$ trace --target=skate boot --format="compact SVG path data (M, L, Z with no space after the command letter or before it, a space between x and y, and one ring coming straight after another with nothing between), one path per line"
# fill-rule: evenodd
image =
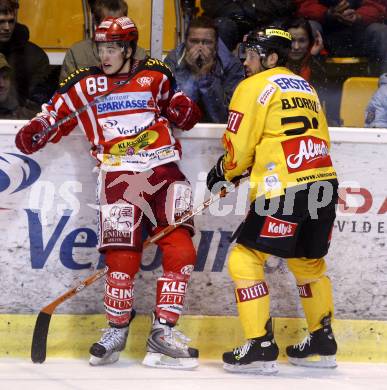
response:
M229 352L223 354L224 369L229 372L258 374L269 375L275 375L278 371L276 360L279 354L279 350L277 345L275 342L272 329L271 319L269 319L265 327L267 332L264 336L256 338L248 339L244 345L236 348Z
M129 324L125 327L121 328L108 327L110 328L103 329L104 333L101 338L98 342L92 345L89 351L91 355L89 360L89 364L93 366L111 364L116 362L119 358L120 352L124 350L126 345L128 334L130 322L134 319L136 313L135 310L132 310Z
M175 329L173 325L167 323L165 320L156 318L153 313L153 324L147 343L147 353L142 363L147 366L159 368L186 369L192 369L198 366L198 362L199 350L187 346L190 340L190 339L180 332Z
M301 342L299 344L288 346L286 350L289 362L295 365L308 367L331 368L335 368L337 365L336 360L337 344L335 340L331 326L331 317L330 315L323 318L321 321L322 328L319 329L311 333Z

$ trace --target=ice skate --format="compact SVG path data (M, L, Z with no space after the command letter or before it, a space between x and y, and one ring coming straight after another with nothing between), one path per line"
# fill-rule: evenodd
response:
M331 326L331 320L330 316L327 316L322 319L321 323L323 327L314 332L310 333L303 341L298 344L289 346L286 349L289 362L295 365L308 367L331 368L335 368L337 365L336 360L337 344L335 340Z
M132 310L131 317L128 327L118 328L111 327L103 329L104 333L101 338L98 342L92 345L89 351L91 355L89 360L89 364L93 366L101 365L105 365L114 363L119 360L120 352L124 350L125 348L128 335L130 322L132 321L135 316L135 312L136 311Z
M275 342L272 330L271 319L266 324L267 333L264 336L250 339L243 345L223 354L224 369L229 372L258 374L267 375L275 375L278 371L276 362L279 352L278 346Z
M170 325L166 323L162 323L153 314L153 324L147 343L147 353L142 363L147 366L159 368L184 369L192 369L198 367L198 362L199 350L187 346L190 340L190 339Z

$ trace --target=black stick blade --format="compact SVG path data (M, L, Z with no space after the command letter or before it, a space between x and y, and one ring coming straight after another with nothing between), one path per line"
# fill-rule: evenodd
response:
M42 363L46 360L47 341L49 326L51 318L51 314L43 313L45 312L40 312L37 318L33 334L31 350L31 358L32 362L37 363Z

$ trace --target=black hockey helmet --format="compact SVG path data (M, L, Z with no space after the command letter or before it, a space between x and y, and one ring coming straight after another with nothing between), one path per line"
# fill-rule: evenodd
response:
M251 32L245 36L240 46L240 56L242 59L245 55L246 50L255 50L260 56L263 59L274 52L278 54L278 60L277 65L285 65L287 61L290 49L291 49L292 37L290 33L281 27L268 26L264 28L259 28Z

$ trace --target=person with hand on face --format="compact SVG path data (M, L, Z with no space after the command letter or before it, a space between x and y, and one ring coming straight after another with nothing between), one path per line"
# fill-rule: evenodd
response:
M265 279L264 266L271 254L287 260L288 268L294 274L310 334L300 343L286 347L286 353L290 362L297 365L323 367L335 367L337 345L332 332L333 302L331 282L327 276L324 257L328 250L338 196L338 183L329 153L330 144L327 123L316 92L308 82L285 67L293 38L283 27L269 26L252 32L246 38L242 45L246 58L244 63L247 79L240 83L233 94L229 109L229 120L223 138L224 153L207 175L207 187L214 191L243 174L246 170L250 171L250 210L235 235L237 244L231 250L228 261L229 273L235 284L235 294L239 316L247 340L245 344L223 354L224 369L233 372L247 372L263 374L274 374L278 371L276 363L279 352L275 339L270 312L270 295Z
M323 44L321 34L317 29L314 36L310 23L305 18L292 18L287 24L287 30L292 36L292 44L287 65L290 70L299 75L312 84L316 89L322 102L326 101L328 92L327 87L328 77L324 66L325 58L320 53L323 48Z
M174 222L177 217L190 210L192 203L186 203L186 210L176 206L182 193L191 192L191 186L176 164L181 158L181 145L173 135L172 124L184 130L190 130L200 118L200 111L193 101L180 92L176 92L174 79L169 67L157 59L149 58L141 61L134 58L138 37L138 29L129 17L109 18L103 20L96 30L94 37L102 68L90 68L81 70L66 80L48 103L43 106L43 111L17 133L15 141L19 150L27 154L35 153L49 142L56 143L78 126L85 134L91 146L91 155L96 159L99 170L97 189L99 204L99 250L104 253L107 270L105 284L104 305L109 326L100 339L90 347L90 365L100 365L114 363L119 359L120 352L125 348L130 323L136 314L133 308L134 280L140 266L143 243L143 227L152 236ZM157 279L156 303L154 311L152 328L147 343L147 352L143 364L154 367L193 368L197 366L198 350L188 347L188 339L174 328L183 310L187 286L197 258L191 237L193 230L192 221L187 221L156 242L163 254L163 275Z
M200 77L209 74L214 66L216 58L216 40L212 30L210 29L192 29L187 40L185 57L185 61L192 72Z
M202 122L225 123L227 119L227 108L236 85L244 78L243 67L238 58L232 54L218 37L216 28L212 20L206 17L199 17L192 20L187 30L185 42L178 46L176 50L170 52L164 60L170 66L175 75L178 87L197 103L203 112Z

